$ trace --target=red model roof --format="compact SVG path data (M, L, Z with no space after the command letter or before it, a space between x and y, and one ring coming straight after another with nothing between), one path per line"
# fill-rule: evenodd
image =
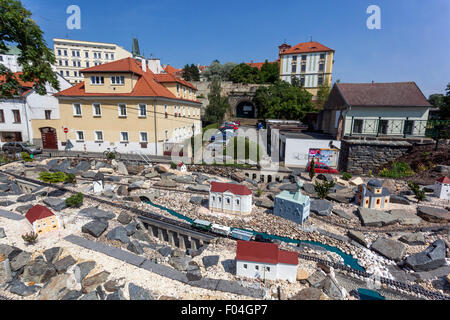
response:
M317 42L312 41L310 42L300 43L288 49L281 53L279 54L282 55L290 54L305 53L320 52L335 51Z
M211 181L211 192L219 192L223 193L224 192L229 191L236 195L251 195L252 191L247 187L243 185L234 184L230 183L225 183L213 181L212 183Z
M437 180L437 182L443 183L446 184L450 184L450 179L446 176L443 177Z
M298 256L296 252L292 252L283 250L279 250L277 244L260 242L247 241L237 240L236 260L242 261L259 262L274 264L280 263L298 265Z
M43 206L39 205L35 205L35 206L28 210L25 216L26 219L32 224L37 220L38 220L49 217L54 215L49 209Z

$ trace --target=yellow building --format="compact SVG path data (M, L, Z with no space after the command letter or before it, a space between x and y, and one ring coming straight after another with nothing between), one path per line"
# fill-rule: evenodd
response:
M54 52L56 59L56 68L58 73L63 76L72 84L83 82L83 76L80 71L83 69L118 60L129 57L132 57L132 53L115 44L96 42L85 41L53 38L54 48Z
M280 79L285 81L291 83L293 77L297 77L304 88L314 96L313 100L317 95L318 90L321 85L326 85L331 88L332 76L332 72L334 60L334 53L335 51L317 42L310 41L312 42L300 43L292 47L286 43L279 46L280 74Z
M127 58L113 62L83 69L84 81L70 88L55 94L59 101L59 112L60 116L58 120L33 120L32 125L36 137L41 137L43 149L55 149L64 150L67 138L73 145L72 151L102 152L111 147L122 153L137 152L162 155L166 144L180 143L193 135L201 132L200 108L201 104L196 97L196 88L188 82L169 74L154 74L141 59ZM66 127L69 133L63 132Z
M30 224L33 230L36 234L41 235L51 231L58 230L60 226L59 220L57 216L52 213L49 209L40 205L36 205L29 209L26 214L25 217Z

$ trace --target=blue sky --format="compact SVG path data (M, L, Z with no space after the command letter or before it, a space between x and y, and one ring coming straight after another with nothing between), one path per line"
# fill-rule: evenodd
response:
M130 0L126 1L108 0L22 0L24 6L33 13L33 17L43 31L48 45L52 47L54 37L115 43L131 51L132 37L138 37L141 51L161 58L161 63L181 67L188 63L208 65L216 58L221 62L242 62L272 60L278 59L278 46L285 40L292 45L312 39L336 50L333 81L339 79L343 82L380 82L415 81L427 97L430 93L443 92L450 78L450 0L323 0L319 1L291 0L276 1L272 0L230 0L226 1L206 0L181 1L173 0ZM81 8L81 30L67 30L66 25L66 8L74 3ZM381 10L381 30L369 30L366 26L367 15L366 10L369 5L378 5Z

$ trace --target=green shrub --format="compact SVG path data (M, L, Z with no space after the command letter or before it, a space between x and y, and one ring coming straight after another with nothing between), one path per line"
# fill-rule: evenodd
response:
M315 167L314 169L315 165L314 158L312 158L309 170L309 176L311 180L312 180L315 175Z
M409 164L402 162L393 162L391 169L383 168L379 173L380 177L395 178L401 178L410 176L414 174L415 172L410 168Z
M324 181L323 183L319 183L317 179L315 182L315 190L317 193L320 199L325 199L328 195L331 188L335 185L334 181Z
M116 157L114 152L111 152L107 153L107 159L110 160L114 160L115 158Z
M37 241L37 239L38 235L34 232L32 230L32 232L22 235L23 240L28 244L31 245L35 244Z
M0 165L2 164L6 164L10 162L11 161L7 156L1 155L0 156Z
M53 172L55 173L47 172L41 172L38 179L44 182L49 183L58 183L66 181L67 177L67 176L65 173L61 172Z
M77 208L81 206L83 202L83 198L84 198L82 193L78 193L66 199L66 204L68 207L72 207Z
M26 152L21 152L21 158L22 158L24 162L31 162L33 161L33 157L32 159L31 156Z
M76 182L76 178L75 174L71 173L67 174L67 177L65 181L67 183L74 183Z
M348 181L352 178L352 175L350 173L346 172L344 172L342 176L342 179Z
M425 192L424 190L420 190L418 183L408 182L408 186L414 194L416 199L418 200L418 202L424 201L426 198Z
M257 193L257 197L260 197L262 195L263 191L263 189L259 188L258 187Z
M177 164L172 161L170 164L171 169L177 169Z

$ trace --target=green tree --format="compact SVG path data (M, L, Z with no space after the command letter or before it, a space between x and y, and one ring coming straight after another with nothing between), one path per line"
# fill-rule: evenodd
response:
M446 97L442 94L431 94L428 100L431 105L433 105L433 107L440 108L445 105L444 97Z
M309 172L309 176L311 180L312 180L315 175L315 164L314 157L313 157L310 164Z
M260 75L259 73L259 69L255 67L252 67L245 63L241 63L233 68L230 75L230 80L234 82L235 83L242 83L246 84L251 83L261 83Z
M225 113L230 107L228 102L228 98L221 96L221 82L216 78L214 78L211 83L209 89L210 87L210 92L208 96L209 103L205 110L205 120L209 122L216 123L220 123L223 121Z
M47 82L58 91L60 89L56 74L53 71L51 65L56 62L53 52L47 47L41 30L31 17L31 12L25 9L19 0L0 0L0 53L7 53L7 44L15 44L20 51L18 62L22 67L23 74L20 75L20 80L34 83L34 89L38 94L43 95L47 93L45 86ZM19 81L9 69L0 64L0 75L5 76L5 82L0 83L0 95L6 97L11 97L20 88Z
M211 80L216 79L222 81L230 81L230 77L232 69L236 66L236 64L231 62L229 62L223 65L217 60L214 60L210 66L204 71L203 70L202 76L206 78L209 81L213 81Z
M450 119L450 83L449 83L446 88L446 94L444 98L443 96L443 103L440 107L439 115L441 119Z
M260 73L261 83L275 83L280 80L279 79L280 74L279 63L277 62L269 63L267 59L265 61L261 68Z
M317 95L317 98L319 110L322 110L328 98L330 91L330 87L329 87L326 85L321 85L319 88Z
M187 81L199 81L200 79L200 74L199 70L197 66L193 64L189 65L190 64L186 64L184 68L183 75L183 79Z

